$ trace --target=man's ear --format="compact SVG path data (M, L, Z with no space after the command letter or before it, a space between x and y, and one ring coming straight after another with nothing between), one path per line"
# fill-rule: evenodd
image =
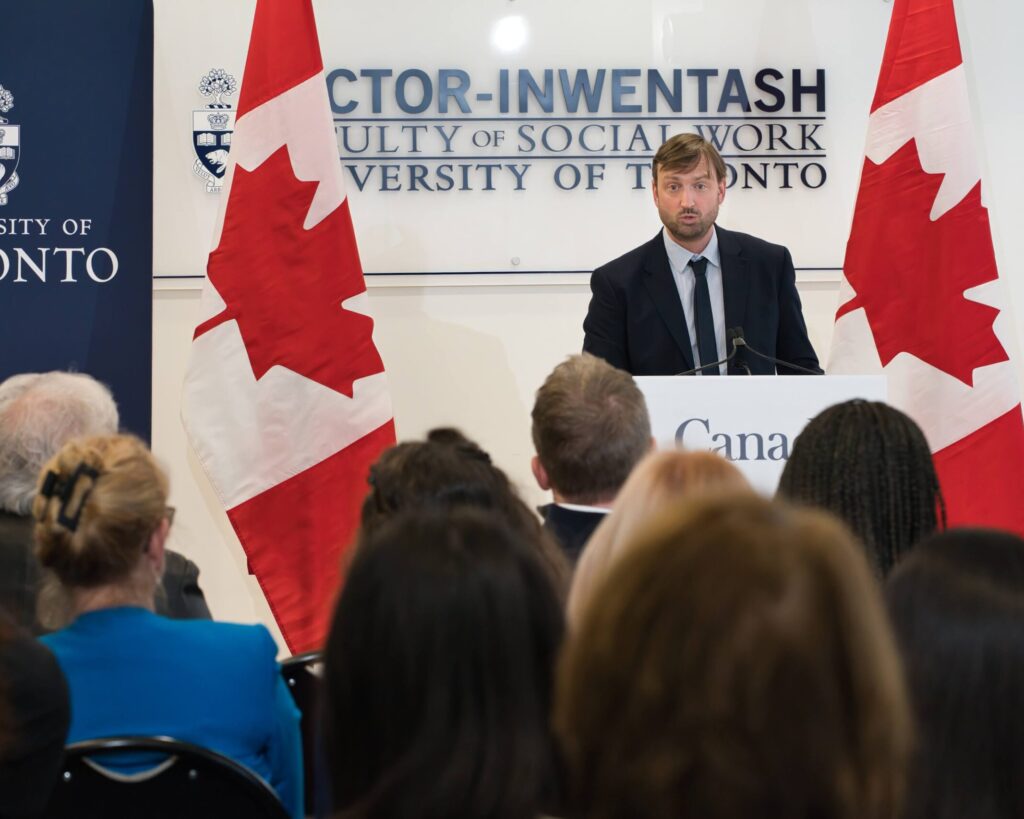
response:
M547 491L551 490L550 482L546 471L540 461L538 456L534 455L531 461L531 469L534 477L538 485L542 490Z
M654 452L657 448L657 442L654 436L651 436L649 444L649 452Z
M720 205L724 200L726 193L726 181L724 178L718 181L718 204Z

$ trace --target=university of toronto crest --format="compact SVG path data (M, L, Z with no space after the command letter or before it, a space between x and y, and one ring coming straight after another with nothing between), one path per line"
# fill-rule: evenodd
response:
M14 98L12 92L0 85L0 206L8 205L8 193L18 186L20 179L16 171L20 156L20 126L11 123L5 116L14 106Z
M206 108L193 111L192 129L193 133L193 148L197 158L193 165L193 172L206 181L206 191L212 193L219 193L222 188L236 115L230 104L224 101L224 97L233 94L238 87L234 77L222 69L212 69L199 81L198 90L204 96L214 98Z

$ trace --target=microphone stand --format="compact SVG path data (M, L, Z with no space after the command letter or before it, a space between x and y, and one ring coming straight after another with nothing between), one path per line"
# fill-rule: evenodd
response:
M727 338L732 343L734 352L741 346L745 346L745 341L743 337L743 329L740 327L735 327L727 330ZM742 368L747 376L751 376L752 374L750 369L744 358L740 357L737 363L737 368Z
M778 359L759 352L747 343L740 332L732 338L734 346L734 350L739 347L743 347L760 358L781 366L807 374L814 375L823 375L823 372L812 370L796 364Z
M696 367L692 369L674 374L677 376L684 376L693 375L704 369L712 367L718 367L722 364L726 364L732 360L736 355L738 347L742 345L742 338L730 335L730 340L732 343L732 349L726 357L720 360Z

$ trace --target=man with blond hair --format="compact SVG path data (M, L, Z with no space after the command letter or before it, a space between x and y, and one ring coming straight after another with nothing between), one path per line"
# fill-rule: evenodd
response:
M677 134L664 143L653 158L652 195L664 227L652 240L594 271L591 281L592 297L584 324L584 349L635 375L672 375L696 370L700 375L821 372L804 323L792 260L787 248L715 225L726 191L727 167L714 146L696 134ZM750 350L740 350L729 364L716 364L731 352L734 335L742 336ZM784 362L777 366L769 358Z
M594 356L584 354L571 356L555 368L538 391L532 413L532 433L536 454L532 461L532 470L539 487L553 492L554 502L541 508L546 527L559 542L570 561L575 562L590 536L609 510L616 495L635 465L652 448L651 426L644 397L629 374Z

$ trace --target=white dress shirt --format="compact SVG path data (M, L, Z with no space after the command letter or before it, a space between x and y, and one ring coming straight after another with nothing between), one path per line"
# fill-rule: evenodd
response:
M694 305L695 275L690 264L691 259L704 257L707 261L706 276L708 285L715 333L717 354L716 361L726 357L726 342L723 281L717 235L713 225L709 242L702 253L695 254L677 244L671 237L667 230L663 228L663 236L671 270L682 305L695 366L711 362L702 362L699 355L696 334ZM718 366L721 374L726 374L727 365L723 364Z

